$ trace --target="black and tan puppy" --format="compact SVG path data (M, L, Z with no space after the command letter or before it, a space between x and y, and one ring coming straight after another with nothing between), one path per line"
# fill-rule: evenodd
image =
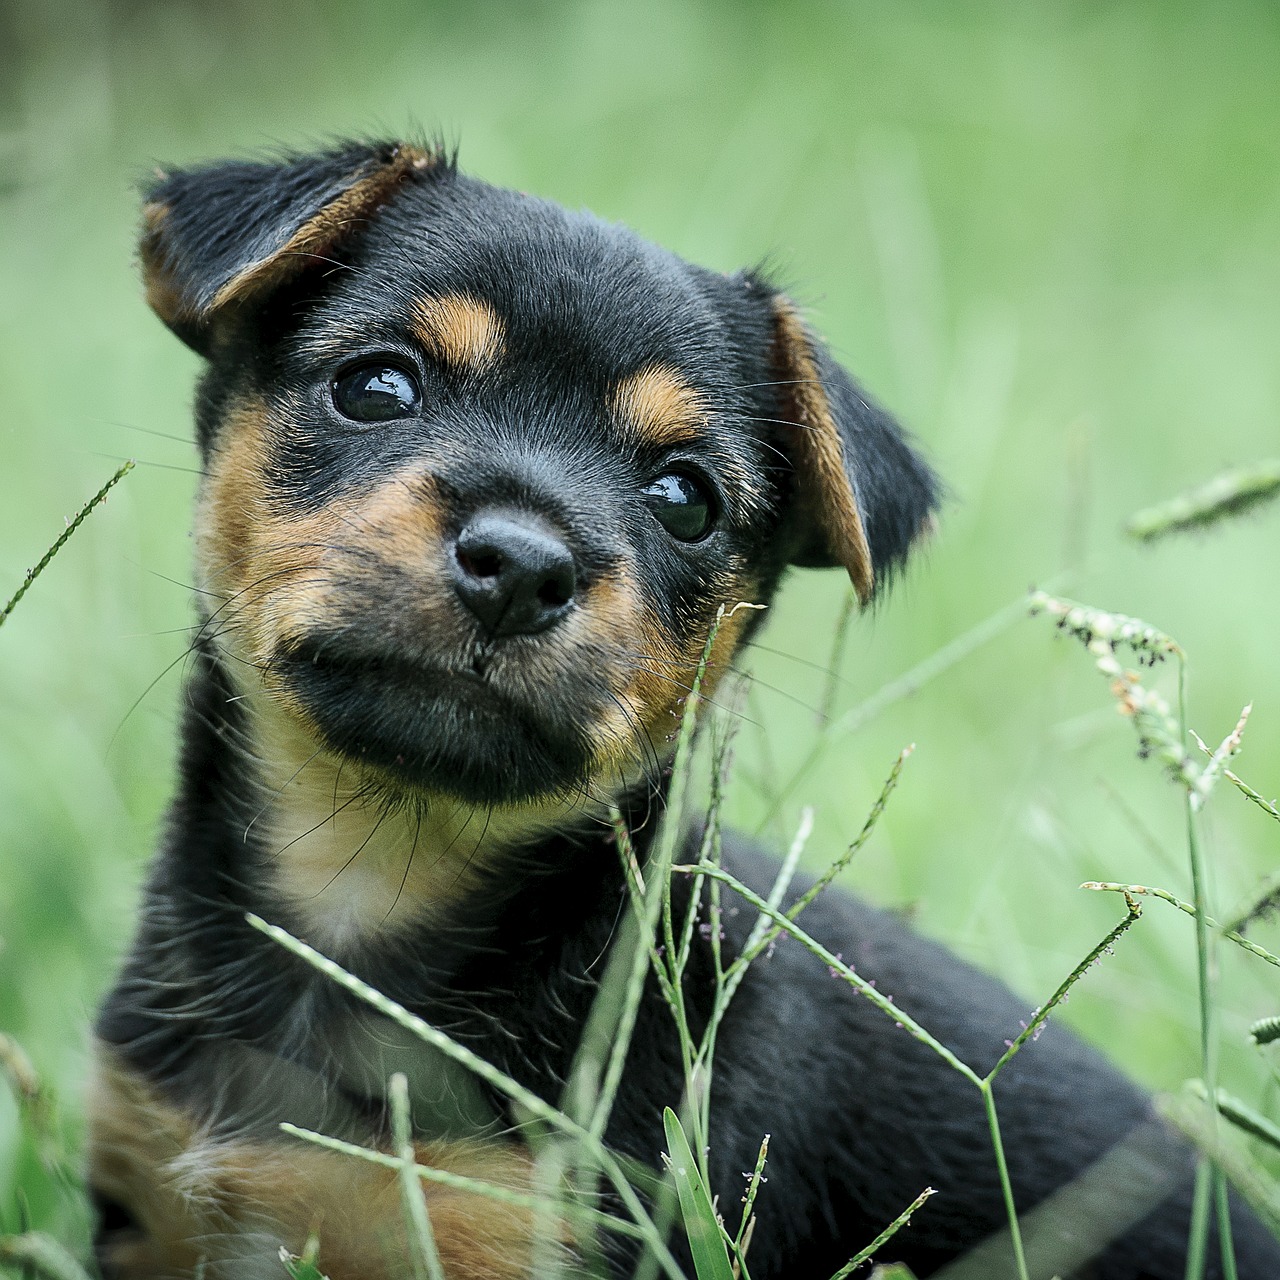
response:
M595 218L461 176L443 154L407 146L357 144L276 163L230 163L163 176L149 194L142 254L150 304L208 363L195 410L204 467L196 526L202 622L187 690L179 786L131 955L98 1020L99 1065L91 1101L91 1177L102 1207L99 1259L112 1277L279 1277L278 1251L320 1231L320 1267L335 1280L376 1280L408 1273L394 1174L280 1136L282 1119L369 1144L385 1142L385 1088L392 1071L408 1073L424 1164L525 1188L531 1160L503 1099L410 1041L247 925L246 911L286 926L550 1101L558 1100L625 896L603 812L612 800L629 815L641 846L653 831L681 706L718 606L769 600L788 565L842 565L867 600L929 522L936 491L930 470L764 279L706 272ZM1004 1214L986 1121L976 1091L798 948L785 942L751 969L720 1035L711 1111L713 1188L733 1205L766 1131L773 1143L750 1259L754 1279L828 1276L928 1184L940 1192L887 1250L925 1277L1001 1230ZM1003 1131L1037 1276L1181 1277L1192 1156L1151 1118L1148 1100L1069 1034L1052 1028L1001 1077ZM832 892L811 909L805 923L975 1066L991 1063L1025 1009L1006 991L878 912ZM529 1218L468 1192L429 1185L431 1219L449 1280L530 1274ZM607 1141L651 1167L664 1145L659 1109L682 1091L675 1031L656 991L647 993ZM1280 1277L1280 1250L1243 1211L1235 1227L1241 1277ZM712 685L759 614L738 610L719 633ZM750 848L730 842L725 861L756 886L771 872ZM687 999L705 1014L709 958L695 945ZM729 919L728 953L742 946L751 912ZM611 1269L629 1274L625 1238L612 1238ZM1006 1274L988 1259L967 1274Z

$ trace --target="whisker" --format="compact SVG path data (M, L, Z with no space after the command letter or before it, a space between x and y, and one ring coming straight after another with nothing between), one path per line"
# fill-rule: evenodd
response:
M271 856L277 859L300 841L335 819L338 814L360 799L367 798L362 788L357 790L327 816L274 852Z
M131 460L140 466L179 472L199 476L203 474L201 468L171 464L135 457L130 459L123 456L104 451L92 450L83 451L89 455L120 463Z
M393 902L379 925L379 929L384 925L394 911L404 890L415 855L421 830L422 814L418 813L414 836L400 885Z
M797 664L824 675L838 683L853 688L849 681L835 672L830 664L824 664L800 657L787 651L771 647L756 641L741 641L742 646L787 659Z
M314 761L322 752L323 748L318 748L315 752L304 761L288 780L277 789L273 793L257 812L246 826L243 835L243 842L247 842L250 831L271 805L282 796L284 792L300 776L304 769Z
M818 431L813 425L790 420L756 415L744 415L748 421L778 425L805 431Z
M330 888L338 878L356 859L369 843L380 828L387 815L384 810L372 826L362 842L350 855L320 890L310 896L311 901L319 897ZM332 817L324 821L331 821ZM323 822L319 825L324 826Z

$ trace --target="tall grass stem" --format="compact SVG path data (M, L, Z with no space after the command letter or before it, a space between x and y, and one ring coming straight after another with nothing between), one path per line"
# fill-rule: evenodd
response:
M104 502L112 488L124 478L135 466L134 460L129 460L122 464L101 489L82 506L66 527L33 568L29 570L17 590L0 611L0 627L4 624L31 586L94 509Z

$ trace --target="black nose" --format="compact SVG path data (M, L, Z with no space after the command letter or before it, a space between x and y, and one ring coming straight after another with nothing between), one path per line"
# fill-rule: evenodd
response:
M458 536L455 547L453 572L456 592L493 638L539 633L553 624L570 609L576 586L575 564L570 550L551 528L534 516L525 513L483 511L473 516Z

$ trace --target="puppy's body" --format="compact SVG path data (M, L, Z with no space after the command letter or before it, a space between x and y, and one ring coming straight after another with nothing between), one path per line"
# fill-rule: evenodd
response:
M421 1163L528 1192L531 1160L503 1098L421 1048L247 925L247 911L287 927L547 1100L558 1101L625 901L618 859L601 817L618 803L643 850L655 826L674 730L717 607L769 599L787 564L843 564L865 599L928 522L935 488L927 468L765 283L693 269L617 228L460 177L440 156L407 148L355 146L278 165L226 166L163 179L149 204L144 260L152 304L210 363L196 413L205 466L197 524L204 617L188 692L179 790L130 959L98 1022L102 1069L91 1109L93 1180L105 1207L101 1258L120 1277L278 1275L277 1250L319 1232L322 1268L335 1280L408 1274L395 1174L282 1138L281 1120L385 1148L387 1077L409 1075ZM985 1117L975 1090L793 943L751 967L718 1036L711 1114L712 1187L730 1216L764 1133L771 1134L769 1174L749 1255L753 1278L829 1275L929 1184L940 1191L891 1247L923 1277L1000 1229L1004 1214ZM1182 1275L1190 1155L1150 1118L1148 1101L1072 1037L1052 1027L1001 1074L998 1093L1014 1188L1024 1211L1092 1167L1029 1234L1041 1272L1113 1279ZM852 899L831 893L810 908L805 924L979 1070L993 1061L1025 1012L1004 989ZM607 1141L652 1168L663 1146L661 1108L679 1101L683 1078L671 1015L647 989ZM532 1218L459 1188L430 1185L431 1218L449 1279L528 1275ZM1237 1229L1241 1277L1280 1275L1280 1251L1244 1213ZM697 937L686 982L693 1020L706 1019L712 989L711 944ZM706 674L711 689L759 615L740 609L723 626ZM725 861L759 889L771 875L754 850L729 842ZM727 955L741 948L755 913L744 907L726 919ZM605 1240L614 1272L628 1274L627 1240Z

